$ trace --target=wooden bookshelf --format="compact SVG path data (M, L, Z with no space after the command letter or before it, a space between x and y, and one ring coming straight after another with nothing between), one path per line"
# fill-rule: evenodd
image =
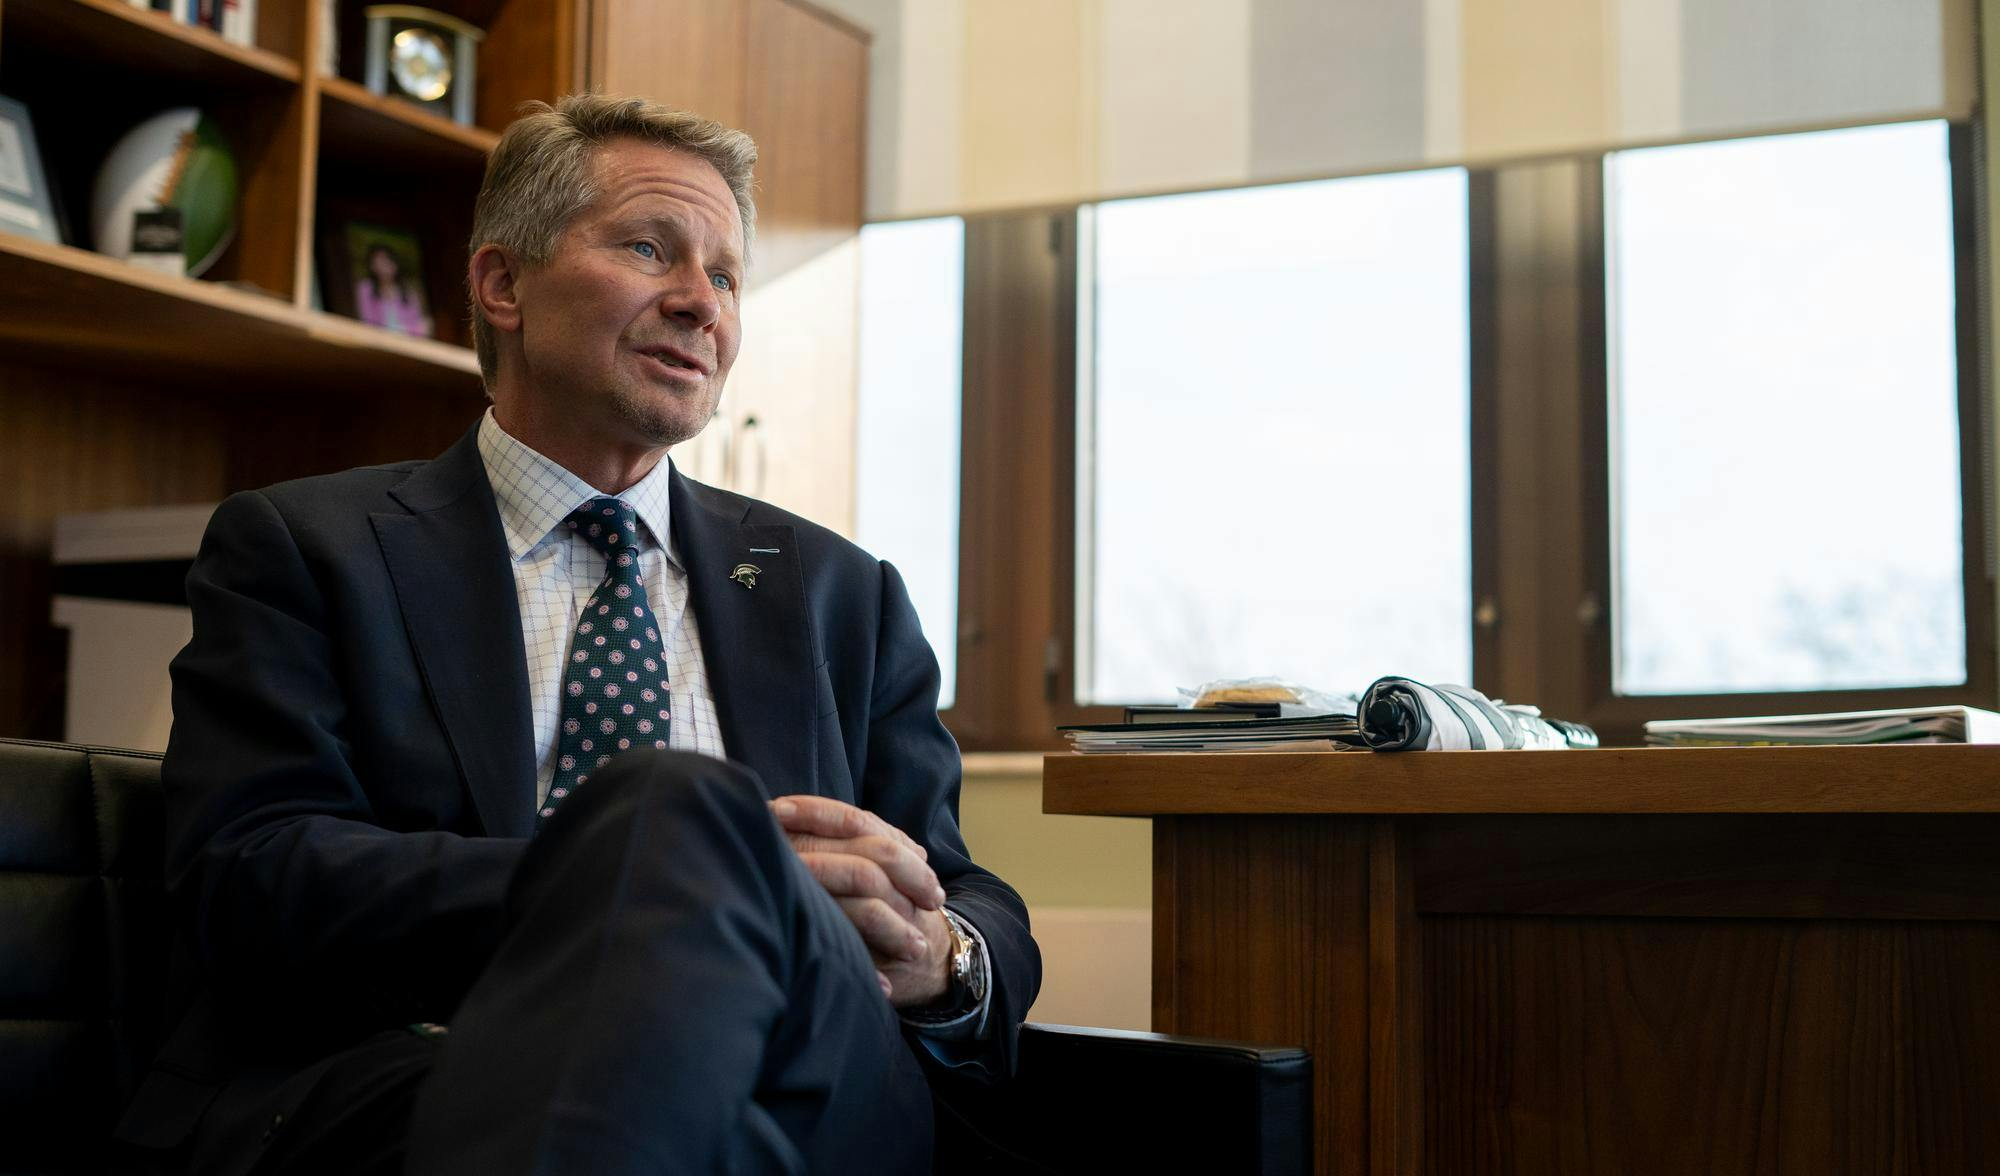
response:
M302 308L268 294L215 283L158 274L81 249L0 234L0 351L47 368L85 368L165 387L196 385L339 394L383 382L415 394L476 398L479 394L477 362L468 348L403 336L341 317Z
M527 98L551 99L578 86L574 31L589 0L438 0L437 5L484 27L477 111L484 127L463 127L360 86L362 4L337 7L341 77L320 76L320 0L260 0L255 45L240 45L119 0L0 0L0 92L27 105L71 242L62 246L0 232L0 464L13 491L0 497L0 704L0 734L59 737L66 656L61 632L50 626L49 550L55 516L68 511L216 500L238 489L357 465L440 453L484 406L464 318L462 280L472 201L497 131ZM201 280L160 275L89 250L91 188L104 155L126 130L160 110L194 105L216 118L236 157L240 190L234 242ZM408 337L320 310L315 267L321 241L360 196L376 201L372 217L417 235L437 338Z
M0 737L60 738L67 657L63 633L50 624L51 536L59 513L216 500L234 491L367 463L435 456L483 410L462 290L472 210L488 153L523 103L588 88L649 96L741 125L761 144L759 262L755 286L784 294L761 311L794 327L753 333L731 384L733 414L758 419L773 471L815 471L781 485L741 486L841 525L852 509L851 459L825 442L852 433L855 254L834 248L859 231L867 44L857 32L794 0L430 0L482 29L474 126L462 126L363 88L363 4L339 2L332 35L340 77L320 75L323 0L259 0L255 45L241 46L117 0L0 0L0 92L27 105L68 229L67 246L0 234L0 468L11 491L0 496ZM241 186L235 241L201 280L165 277L89 251L90 189L107 151L128 129L161 109L193 105L215 117L236 158ZM415 235L436 338L410 338L314 308L346 297L314 274L323 264L348 281L339 228L373 224Z
M445 168L483 170L486 157L498 140L498 134L483 128L464 126L391 97L374 94L361 85L338 77L318 79L321 98L320 133L323 151L330 156L350 158L365 152L383 165L422 170Z
M303 73L297 58L256 46L242 46L226 40L211 30L180 25L163 13L133 8L122 0L6 0L0 11L5 25L0 34L39 43L68 42L71 55L88 56L105 67L133 70L160 79L218 85L257 87L299 83Z

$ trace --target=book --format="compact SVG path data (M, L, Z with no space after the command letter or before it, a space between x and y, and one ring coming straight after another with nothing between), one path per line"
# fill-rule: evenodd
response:
M1837 745L1843 744L1924 743L2000 743L2000 713L1964 706L1941 706L1802 715L1654 721L1645 724L1646 743L1656 746Z
M257 0L221 0L221 15L220 32L225 39L233 43L252 47L256 42Z
M1127 706L1124 712L1125 724L1144 724L1201 721L1241 721L1280 717L1281 703L1243 703L1200 707L1150 706Z
M1148 722L1067 726L1059 728L1077 752L1090 754L1195 751L1253 751L1332 750L1363 747L1355 719L1351 714L1326 714L1300 717L1202 718L1176 722Z

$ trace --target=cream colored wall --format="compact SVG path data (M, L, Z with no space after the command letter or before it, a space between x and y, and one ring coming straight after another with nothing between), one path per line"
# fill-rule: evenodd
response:
M1132 195L1513 158L1968 111L1972 100L1972 0L1844 0L1836 17L1811 0L1744 4L1729 0L1421 0L1389 5L1366 0L819 0L875 31L869 121L869 220L1048 205Z
M1151 831L1149 820L1058 816L1041 813L1040 755L967 756L967 771L960 802L962 829L975 860L1013 885L1024 897L1044 962L1043 992L1028 1017L1039 1022L1150 1029Z

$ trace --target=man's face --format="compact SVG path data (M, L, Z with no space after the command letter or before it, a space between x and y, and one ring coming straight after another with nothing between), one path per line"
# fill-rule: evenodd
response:
M581 434L611 445L655 450L695 436L712 415L740 343L739 294L744 272L744 236L734 196L715 167L693 155L633 140L616 140L599 149L593 160L601 196L567 228L548 264L523 270L517 281L526 377L522 394L538 401L537 412L563 418Z

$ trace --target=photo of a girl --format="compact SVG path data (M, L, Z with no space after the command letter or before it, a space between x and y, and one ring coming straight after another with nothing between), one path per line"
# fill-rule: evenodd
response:
M413 235L376 225L350 223L344 228L348 269L354 294L354 315L361 321L406 335L432 337L435 330L422 281L422 270L417 242Z

